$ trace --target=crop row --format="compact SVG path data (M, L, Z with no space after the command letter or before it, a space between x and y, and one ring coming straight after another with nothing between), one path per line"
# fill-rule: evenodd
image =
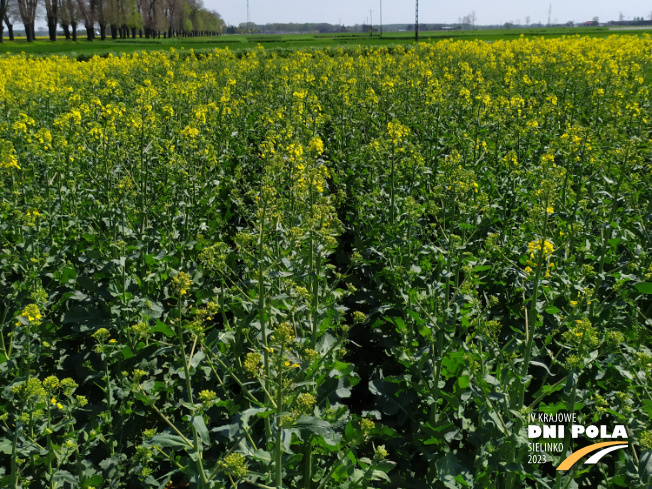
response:
M380 487L647 487L652 476L651 223L652 126L649 94L652 46L649 36L600 40L576 37L550 41L448 42L413 47L331 49L276 53L259 48L237 57L229 51L157 53L76 61L65 58L0 57L0 303L0 483L9 487L181 487L345 488ZM528 463L528 415L563 413L577 416L583 425L625 425L629 444L597 465L554 471L568 453L586 444L567 435L557 441L563 451L539 454L539 464Z

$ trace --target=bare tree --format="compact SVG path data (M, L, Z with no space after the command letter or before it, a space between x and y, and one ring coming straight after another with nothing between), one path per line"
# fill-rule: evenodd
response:
M14 35L13 26L16 22L20 22L20 14L17 2L10 2L7 7L4 17L4 21L7 26L8 30L8 36L10 41L14 41ZM0 19L1 23L3 19Z
M127 10L127 2L124 0L109 0L108 7L108 20L110 27L111 35L112 39L116 39L118 36L122 38L126 38Z
M5 16L7 12L8 2L8 0L0 0L0 43L4 42L3 34L4 32L4 24L3 24Z
M164 12L164 8L162 0L140 0L139 2L141 15L142 15L143 28L146 38L155 37L159 36L161 31L167 29L167 20Z
M94 40L95 36L94 28L95 24L95 0L76 0L79 9L80 15L80 20L82 20L86 29L87 40L91 41Z
M56 41L56 35L57 25L59 20L60 0L45 0L46 18L49 36L50 41Z
M18 4L21 20L25 27L26 38L28 42L33 42L35 39L35 31L34 26L38 4L38 0L18 0Z
M0 25L3 21L7 26L8 30L9 41L14 41L13 26L13 19L12 21L7 13L3 18L0 18Z
M102 0L104 20L110 28L111 38L116 39L118 36L123 39L129 37L131 29L132 37L135 37L136 29L142 26L139 3L135 0Z
M179 34L181 30L181 23L179 19L184 14L183 4L181 0L164 0L164 12L167 20L168 28L168 38Z
M76 42L77 40L77 28L81 15L79 8L79 6L75 0L61 0L60 15L60 22L66 36L66 39L71 39Z
M95 0L95 9L96 19L100 29L100 36L101 40L106 40L106 29L108 21L109 11L110 7L109 5L113 0Z
M463 30L467 30L471 29L472 20L471 19L471 15L469 14L463 17L459 18L459 23L460 23Z

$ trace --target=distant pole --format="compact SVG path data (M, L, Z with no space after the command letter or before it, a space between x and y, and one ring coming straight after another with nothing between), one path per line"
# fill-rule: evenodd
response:
M382 0L380 0L380 37L382 37Z
M418 42L418 0L416 0L415 22L415 42Z
M247 0L247 32L251 31L250 30L250 15L249 4L249 0Z

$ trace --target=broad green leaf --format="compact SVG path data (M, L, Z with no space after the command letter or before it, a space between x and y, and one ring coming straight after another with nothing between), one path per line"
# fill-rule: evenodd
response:
M635 284L635 288L641 293L646 294L652 294L652 283L637 283L639 284Z
M458 489L460 483L464 487L471 487L471 476L468 470L463 467L458 461L458 458L453 453L449 452L443 457L438 459L435 464L437 471L438 478L442 481L445 486L452 489Z
M11 440L7 438L3 438L1 439L0 440L0 453L5 453L3 454L10 455L12 452L12 447L13 445Z
M645 485L652 483L652 450L647 450L640 455L639 470L641 480Z
M156 435L149 440L149 445L156 445L161 447L182 448L186 449L192 448L192 445L187 443L184 439L177 435L169 433L161 433Z
M479 272L489 270L493 267L490 265L478 265L473 268L474 273L475 272Z
M203 444L209 447L210 443L210 437L209 433L202 416L191 416L191 423L195 428L200 437Z
M174 333L170 327L166 324L159 320L158 319L156 325L153 330L155 332L160 332L164 334L165 336L170 337L174 337Z
M97 474L93 476L85 479L84 480L82 484L82 488L86 489L92 487L97 487L101 486L103 482L103 478L101 475Z

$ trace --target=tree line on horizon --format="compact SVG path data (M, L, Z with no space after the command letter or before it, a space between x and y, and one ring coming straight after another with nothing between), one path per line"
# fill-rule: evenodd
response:
M14 39L14 23L22 23L25 28L25 35L29 43L35 40L35 21L41 14L45 17L50 41L56 41L58 28L62 29L65 39L77 41L78 26L83 26L87 40L91 41L98 37L103 41L109 36L113 39L120 39L141 37L150 38L162 37L218 35L224 33L226 26L219 13L206 9L202 0L0 0L0 43L4 41L4 29L6 24L10 41Z

